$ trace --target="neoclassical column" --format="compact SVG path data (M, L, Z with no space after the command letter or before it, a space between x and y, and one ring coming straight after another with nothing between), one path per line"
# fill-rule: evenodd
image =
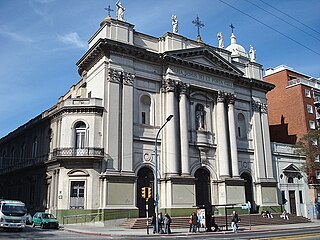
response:
M238 152L236 136L235 114L234 111L235 95L231 94L228 94L228 117L229 133L230 143L231 157L232 177L239 177L238 157Z
M265 159L264 152L264 148L265 146L263 140L263 136L261 120L260 114L261 110L261 103L254 100L252 100L252 104L253 118L252 122L253 126L252 125L253 130L254 148L254 159L257 176L259 178L266 178Z
M166 104L165 115L161 118L165 119L171 114L175 117L167 124L162 133L164 134L165 138L165 142L164 146L162 140L162 149L165 149L166 157L166 164L163 165L162 171L170 175L178 175L178 165L179 161L178 160L177 133L177 129L178 115L175 110L176 103L176 99L175 95L176 87L175 80L168 79L163 82L162 90L165 95Z
M226 178L225 177L230 177L229 170L228 147L227 136L226 114L225 111L225 94L222 90L218 92L217 103L217 135L218 155L218 159L219 171L220 177Z
M190 175L190 171L189 152L189 148L188 127L188 109L189 103L188 96L189 92L188 85L184 83L183 82L180 86L180 100L179 104L180 116L180 132L181 154L181 171L182 175Z
M269 178L273 178L272 159L271 147L270 140L270 136L268 120L267 109L267 105L265 104L261 104L261 119L262 129L264 148L265 163L266 173L266 177Z

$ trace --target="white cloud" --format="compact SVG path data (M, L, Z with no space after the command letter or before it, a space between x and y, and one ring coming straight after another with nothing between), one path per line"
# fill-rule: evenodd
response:
M85 42L82 41L79 36L76 32L72 32L64 35L60 35L58 36L58 40L66 44L68 44L78 48L85 48L86 46Z
M20 42L30 43L34 42L33 39L30 38L22 35L15 32L9 31L4 29L0 27L0 35L6 36L15 41Z

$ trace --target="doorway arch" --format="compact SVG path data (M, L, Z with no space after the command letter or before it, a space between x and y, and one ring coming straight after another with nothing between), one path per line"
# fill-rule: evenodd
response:
M206 206L211 205L211 200L210 181L210 174L208 170L204 168L199 168L195 173L195 182L196 204L197 206L201 205L205 205Z
M144 187L151 187L152 191L152 197L149 199L148 204L148 212L149 216L152 216L155 210L154 203L154 176L153 172L150 168L146 167L142 167L138 172L137 189L137 207L139 210L139 217L146 217L146 201L143 197L142 199L141 189Z
M252 207L251 206L251 211L257 210L255 208L255 207L253 195L253 191L252 178L250 174L245 172L241 174L240 177L245 180L245 200L247 204L248 200L250 202Z

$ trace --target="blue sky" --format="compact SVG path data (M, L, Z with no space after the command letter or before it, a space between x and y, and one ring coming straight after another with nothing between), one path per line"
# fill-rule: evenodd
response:
M17 128L53 105L74 84L79 80L76 63L87 50L87 40L98 30L100 22L108 15L105 9L110 3L111 8L115 9L115 0L110 1L102 0L0 0L0 55L1 59L0 70L0 114L0 138ZM229 25L233 23L238 43L248 50L250 43L256 49L257 57L257 62L262 64L265 69L283 64L292 67L297 71L319 78L320 74L320 1L316 0L177 0L130 0L122 0L122 5L126 8L125 19L135 25L136 31L159 37L165 33L172 30L171 21L171 14L177 15L179 20L179 34L196 40L197 31L192 22L198 15L205 26L201 29L202 40L206 43L214 46L218 45L216 34L221 31L224 37L225 47L231 43L229 39L231 32ZM285 15L275 9L279 9L290 16ZM110 14L115 18L115 11ZM292 20L296 18L299 22Z

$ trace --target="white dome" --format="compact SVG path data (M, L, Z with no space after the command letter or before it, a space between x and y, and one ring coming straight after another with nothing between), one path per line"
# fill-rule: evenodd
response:
M231 44L225 49L231 52L231 56L234 56L239 55L244 57L248 57L248 55L244 48L240 45L236 43L236 38L234 34L233 32L230 38L231 40Z

